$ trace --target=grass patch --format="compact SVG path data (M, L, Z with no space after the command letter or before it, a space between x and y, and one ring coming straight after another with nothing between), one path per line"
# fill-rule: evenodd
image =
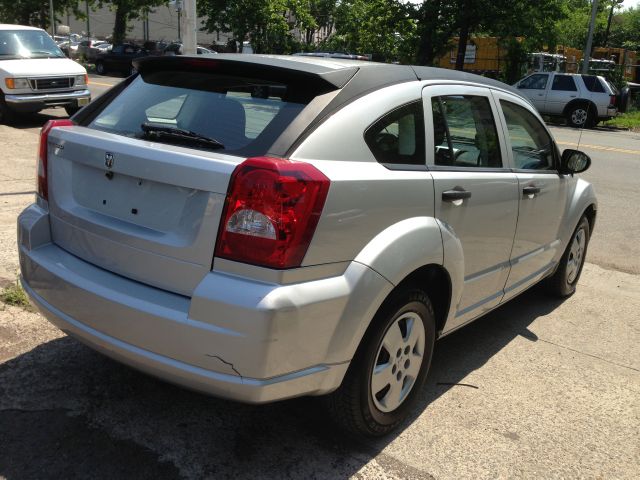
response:
M640 130L640 110L634 110L620 115L610 120L603 123L603 125L608 126L633 130Z
M26 310L30 311L34 311L33 307L30 303L27 295L17 280L16 282L8 285L0 292L0 300L4 303L8 305L20 307Z

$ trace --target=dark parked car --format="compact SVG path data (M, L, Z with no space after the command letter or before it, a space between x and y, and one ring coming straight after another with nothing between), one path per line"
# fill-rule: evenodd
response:
M149 55L147 50L132 44L121 44L113 47L111 51L103 54L98 57L95 62L96 72L101 75L111 71L118 71L128 75L136 73L136 69L132 65L132 60Z

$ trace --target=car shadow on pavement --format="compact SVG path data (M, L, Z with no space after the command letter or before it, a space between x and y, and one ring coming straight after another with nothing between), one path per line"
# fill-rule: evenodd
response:
M68 337L49 342L0 365L0 476L9 480L31 478L229 478L349 478L375 457L377 467L392 475L408 478L432 478L428 472L415 470L381 451L402 432L402 428L383 439L359 439L346 436L335 428L323 412L317 399L301 398L262 406L245 405L209 397L170 385L107 359ZM481 367L510 342L520 336L536 342L537 337L527 329L539 317L553 311L561 302L548 297L538 289L533 289L478 321L438 342L428 382L407 426L425 412L427 406L453 388L469 388L460 385L470 373Z
M56 109L50 109L46 110L46 113L20 114L16 115L9 126L19 129L41 128L49 120L63 118L69 118L64 109L58 108Z

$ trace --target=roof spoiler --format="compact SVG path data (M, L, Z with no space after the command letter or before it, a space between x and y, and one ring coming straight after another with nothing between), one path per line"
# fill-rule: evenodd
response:
M149 72L170 70L175 71L208 71L225 75L233 75L243 77L254 77L268 81L288 83L304 83L319 90L329 91L342 88L355 74L359 68L355 66L346 66L339 68L333 68L323 65L279 58L244 55L158 56L142 57L133 61L134 67L143 75Z

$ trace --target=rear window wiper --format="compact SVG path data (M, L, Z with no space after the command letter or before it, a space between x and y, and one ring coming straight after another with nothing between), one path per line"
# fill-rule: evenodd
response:
M143 137L149 139L153 139L158 141L171 140L190 145L198 145L213 148L225 148L224 144L217 140L197 133L192 131L173 127L163 126L148 122L144 122L140 126L143 132Z

